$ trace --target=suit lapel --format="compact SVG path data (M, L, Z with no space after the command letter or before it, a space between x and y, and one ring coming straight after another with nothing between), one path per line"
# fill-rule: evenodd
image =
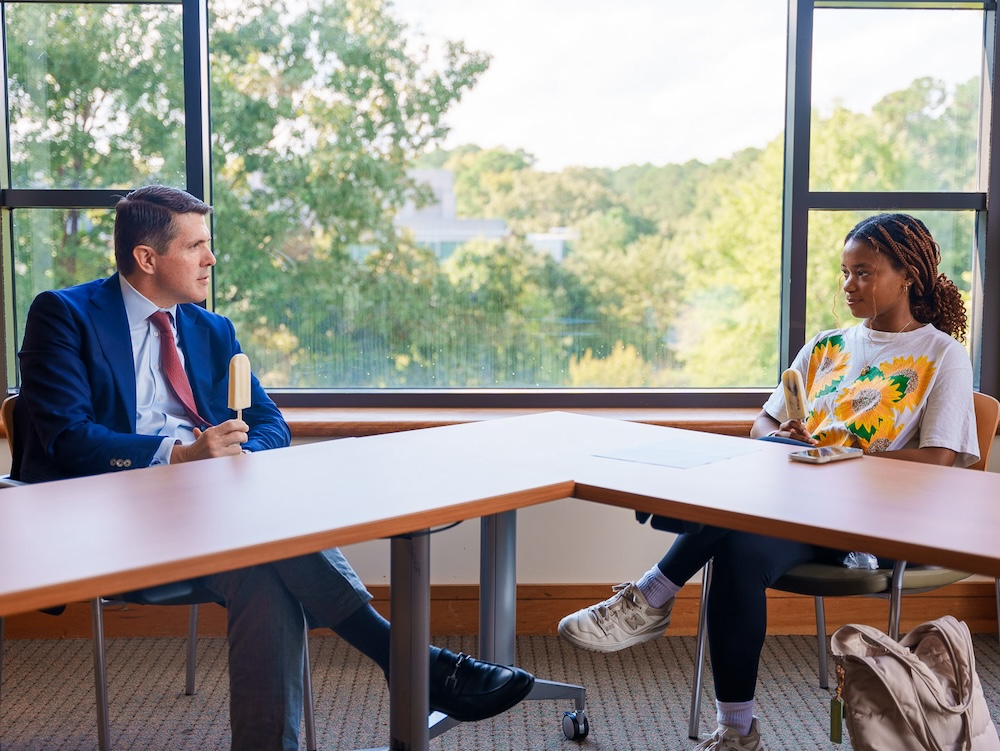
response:
M135 432L136 397L135 369L128 321L121 293L119 277L117 273L98 286L91 299L90 314L96 337L109 366L118 392L125 406L132 432Z

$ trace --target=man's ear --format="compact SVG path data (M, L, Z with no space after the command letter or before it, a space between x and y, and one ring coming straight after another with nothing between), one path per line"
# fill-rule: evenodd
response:
M133 248L132 255L136 262L137 271L146 274L151 275L155 273L156 261L157 252L150 246L146 245L138 245Z

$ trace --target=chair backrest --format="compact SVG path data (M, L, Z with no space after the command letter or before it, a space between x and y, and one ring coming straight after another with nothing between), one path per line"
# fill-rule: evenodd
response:
M14 409L17 399L17 395L12 395L5 398L0 406L0 416L2 419L9 449L13 457L14 449Z
M969 469L986 470L1000 418L1000 402L992 396L978 392L973 392L974 408L977 424L977 434L980 458L978 462L969 466Z

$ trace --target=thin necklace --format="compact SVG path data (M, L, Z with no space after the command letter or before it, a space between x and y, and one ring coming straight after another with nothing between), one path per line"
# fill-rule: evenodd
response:
M871 366L868 364L869 360L867 353L867 345L864 343L866 338L871 341L874 347L875 343L871 338L872 329L869 321L867 336L862 339L863 357L864 365L860 372L860 377L866 376L871 370ZM889 343L895 342L893 340L906 330L915 320L912 316L897 333L896 331Z

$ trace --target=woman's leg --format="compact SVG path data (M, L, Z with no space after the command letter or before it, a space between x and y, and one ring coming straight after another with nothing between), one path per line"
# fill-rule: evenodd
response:
M818 551L811 545L741 532L731 532L723 538L715 548L713 573L708 603L708 636L717 700L742 720L739 729L746 735L752 713L752 702L756 687L759 659L766 631L766 589L778 578L792 567L815 557ZM720 710L720 724L729 725L724 719Z
M610 599L568 615L561 620L559 626L560 635L575 646L593 651L610 652L627 648L661 636L669 625L675 592L711 558L715 547L730 532L722 529L707 527L698 532L679 535L661 562L668 572L666 576L655 566L635 584L630 582L615 587L615 593Z
M699 532L679 534L674 543L664 557L637 580L636 586L652 608L663 608L672 600L687 581L712 557L715 547L730 531L713 527L703 527Z
M655 567L679 588L692 578L707 562L715 556L715 550L734 532L722 528L706 526L700 532L679 534L668 551Z

